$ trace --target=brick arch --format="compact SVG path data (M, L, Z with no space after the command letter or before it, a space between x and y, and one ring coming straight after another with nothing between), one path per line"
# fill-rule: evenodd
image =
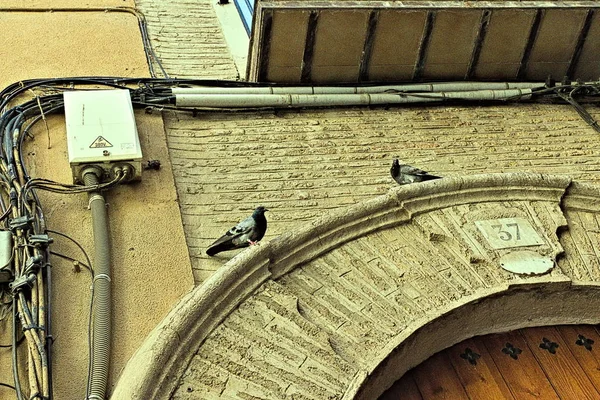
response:
M185 398L225 399L250 397L316 399L374 399L406 371L438 351L471 336L536 325L600 322L600 316L595 312L600 304L600 267L597 254L600 250L599 192L597 187L574 183L566 177L531 174L486 174L394 188L387 194L322 217L295 232L285 234L260 247L240 253L203 284L188 294L150 335L125 368L112 395L114 399ZM536 233L537 243L529 247L495 248L474 222L516 217L527 221ZM556 266L547 274L531 276L513 274L499 267L508 253L533 249L540 258L557 260Z

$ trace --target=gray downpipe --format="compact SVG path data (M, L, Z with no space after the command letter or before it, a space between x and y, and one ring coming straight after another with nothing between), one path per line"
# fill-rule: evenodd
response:
M111 335L111 290L110 267L110 245L109 240L108 217L104 198L99 191L91 191L89 195L89 207L91 211L95 251L94 266L93 297L94 295L92 342L92 355L90 376L88 378L89 391L87 400L105 400L108 378L111 345L110 341ZM89 172L84 172L83 177L84 182L87 186L100 184L99 178L96 170L90 168Z

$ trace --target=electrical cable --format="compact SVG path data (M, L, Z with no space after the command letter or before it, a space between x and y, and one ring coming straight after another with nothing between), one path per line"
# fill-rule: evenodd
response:
M92 268L90 265L69 256L54 251L50 251L50 254L67 260L72 262L76 264L76 265L80 265L82 266L89 271L92 275L93 277L94 273Z
M84 256L86 260L88 268L92 274L93 277L94 272L92 266L91 260L88 255L87 253L81 244L71 237L63 233L53 230L47 229L47 232L55 234L65 238L69 240L79 248ZM80 262L83 266L84 264ZM76 261L78 260L73 260Z
M25 336L23 335L16 341L17 345L19 345L24 342L23 341L25 338ZM12 348L13 345L12 344L6 345L1 345L0 343L0 348Z
M13 386L12 385L1 382L0 381L0 386L6 387L8 388L16 391L16 388Z

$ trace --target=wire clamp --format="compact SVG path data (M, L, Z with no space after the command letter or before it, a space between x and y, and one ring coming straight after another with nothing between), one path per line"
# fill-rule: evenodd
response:
M44 327L39 325L31 324L32 325L27 325L22 327L23 332L30 330L39 330L43 331L44 329Z
M53 243L54 240L46 234L39 234L37 235L29 235L28 239L29 243L37 247L44 248L46 248L49 244Z
M28 258L25 265L25 271L29 273L33 273L40 269L42 264L43 258L41 255L36 255Z
M24 229L30 227L30 225L33 220L32 216L27 215L15 218L9 220L9 228L13 231L17 230L18 229Z
M30 288L35 280L36 280L36 276L34 274L31 274L27 275L23 275L14 279L13 281L9 283L9 289L10 287L12 293L14 294L19 292L26 286Z
M91 205L93 201L95 201L100 200L104 202L105 200L103 196L99 194L94 194L89 198L88 205L88 210L91 209Z
M96 274L93 279L93 284L95 284L96 280L99 279L104 279L108 281L109 282L111 282L111 279L109 275L107 274L101 273L103 274Z

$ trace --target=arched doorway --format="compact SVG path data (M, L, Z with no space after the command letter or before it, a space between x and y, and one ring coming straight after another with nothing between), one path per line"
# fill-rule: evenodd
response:
M549 400L572 399L591 400L600 398L600 337L597 326L587 325L563 325L558 326L526 328L504 333L481 336L466 340L436 354L408 372L381 396L378 400L436 400L440 399L465 400L473 399L508 400L525 400L540 399Z
M566 177L532 174L493 174L447 179L392 189L388 194L327 215L301 228L236 256L201 286L194 289L158 326L128 364L114 392L113 399L228 399L233 398L375 400L405 373L439 351L475 336L536 326L600 323L600 262L600 193L597 187L577 184Z

